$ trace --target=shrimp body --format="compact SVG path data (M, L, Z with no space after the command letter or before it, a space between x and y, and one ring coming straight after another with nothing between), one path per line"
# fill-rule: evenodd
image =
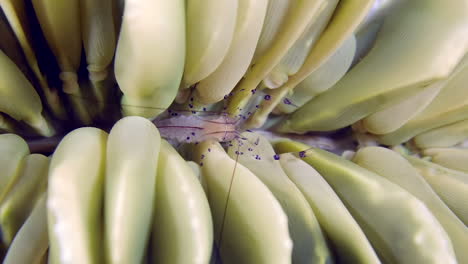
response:
M160 133L163 138L181 143L190 143L199 142L210 139L222 142L230 141L238 137L239 134L237 130L238 126L238 122L237 120L224 115L209 116L185 115L177 115L167 119L159 120L154 122Z

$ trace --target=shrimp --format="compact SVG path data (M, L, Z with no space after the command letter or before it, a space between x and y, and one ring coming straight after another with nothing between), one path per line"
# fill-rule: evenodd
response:
M238 131L240 123L240 119L235 119L225 115L203 117L194 115L175 115L177 116L166 119L155 121L154 122L162 137L169 140L173 140L179 143L192 143L212 139L221 142L228 142L238 137L239 133Z

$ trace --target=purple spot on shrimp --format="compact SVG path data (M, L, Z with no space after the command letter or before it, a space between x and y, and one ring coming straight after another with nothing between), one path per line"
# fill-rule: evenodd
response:
M261 106L257 105L254 107L258 108Z
M200 162L200 166L203 166L203 162Z
M168 109L168 111L167 109L168 113L172 113L172 110Z
M255 158L257 160L261 160L261 157L258 155L256 155Z
M228 95L225 95L224 98L224 100L228 99Z
M277 154L276 154L273 156L274 160L279 160L280 158L281 157Z
M211 150L212 149L208 148L208 152L211 152Z
M188 104L189 108L193 108L193 104Z
M229 92L229 96L233 96L233 95L232 91L230 94Z
M240 154L239 151L235 151L235 154L238 155Z
M191 132L191 135L194 136L195 136L195 132Z
M283 101L286 105L290 105L294 107L298 107L296 108L300 107L296 105L287 98L286 97Z
M175 112L170 115L174 116L178 116L178 113Z
M243 137L244 138L240 138L243 140L247 140L247 138Z
M253 149L252 148L248 148L248 151L253 151Z
M226 110L227 108L228 107L223 107L223 110Z
M244 153L245 152L240 152L240 155L243 155Z
M268 101L269 100L271 99L271 95L268 95L268 94L264 96L264 99Z
M201 156L201 159L204 159L205 157L205 155L203 153Z
M192 111L192 114L196 114L196 111Z
M299 151L299 157L301 158L305 158L306 156L306 152L305 151L301 151L300 153Z
M186 137L186 140L190 140L190 137Z
M193 102L194 100L193 96L192 98L191 96L190 101Z
M252 89L251 92L253 94L257 93L256 92L256 89Z
M208 110L204 107L203 110L204 111Z
M246 131L248 132L252 132L252 130L247 129Z

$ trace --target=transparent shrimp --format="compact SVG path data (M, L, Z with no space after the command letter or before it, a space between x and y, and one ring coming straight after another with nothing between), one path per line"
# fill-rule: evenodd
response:
M239 130L240 119L235 119L225 115L203 117L195 115L178 115L167 119L155 121L154 122L162 137L169 140L173 140L179 143L192 143L212 139L221 142L228 142L239 136L238 128Z

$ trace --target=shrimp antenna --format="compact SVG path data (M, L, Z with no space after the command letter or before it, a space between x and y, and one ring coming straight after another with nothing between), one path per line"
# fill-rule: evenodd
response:
M103 101L92 97L81 96L77 95L69 94L68 96L80 99L81 100L91 102L100 103L122 107L131 107L143 109L150 109L167 111L170 113L177 114L178 112L183 113L198 113L215 114L219 114L219 112L218 111L214 111L202 110L203 111L195 110L180 109L180 110L175 109L171 109L159 107L145 106L132 105L128 104L123 104L118 102L116 103Z
M237 120L232 121L228 119L228 118L223 115L226 112L220 112L219 114L224 117L225 117L225 122L218 121L214 120L207 120L203 118L201 117L203 116L193 116L196 118L202 121L215 124L226 124L235 125L237 121Z
M227 211L228 205L230 200L230 196L237 166L238 162L239 156L240 145L238 144L236 155L235 163L230 181L230 182L226 199L223 215L221 225L219 237L218 241L218 246L219 256L220 254L221 247L223 236L223 234L225 222Z

